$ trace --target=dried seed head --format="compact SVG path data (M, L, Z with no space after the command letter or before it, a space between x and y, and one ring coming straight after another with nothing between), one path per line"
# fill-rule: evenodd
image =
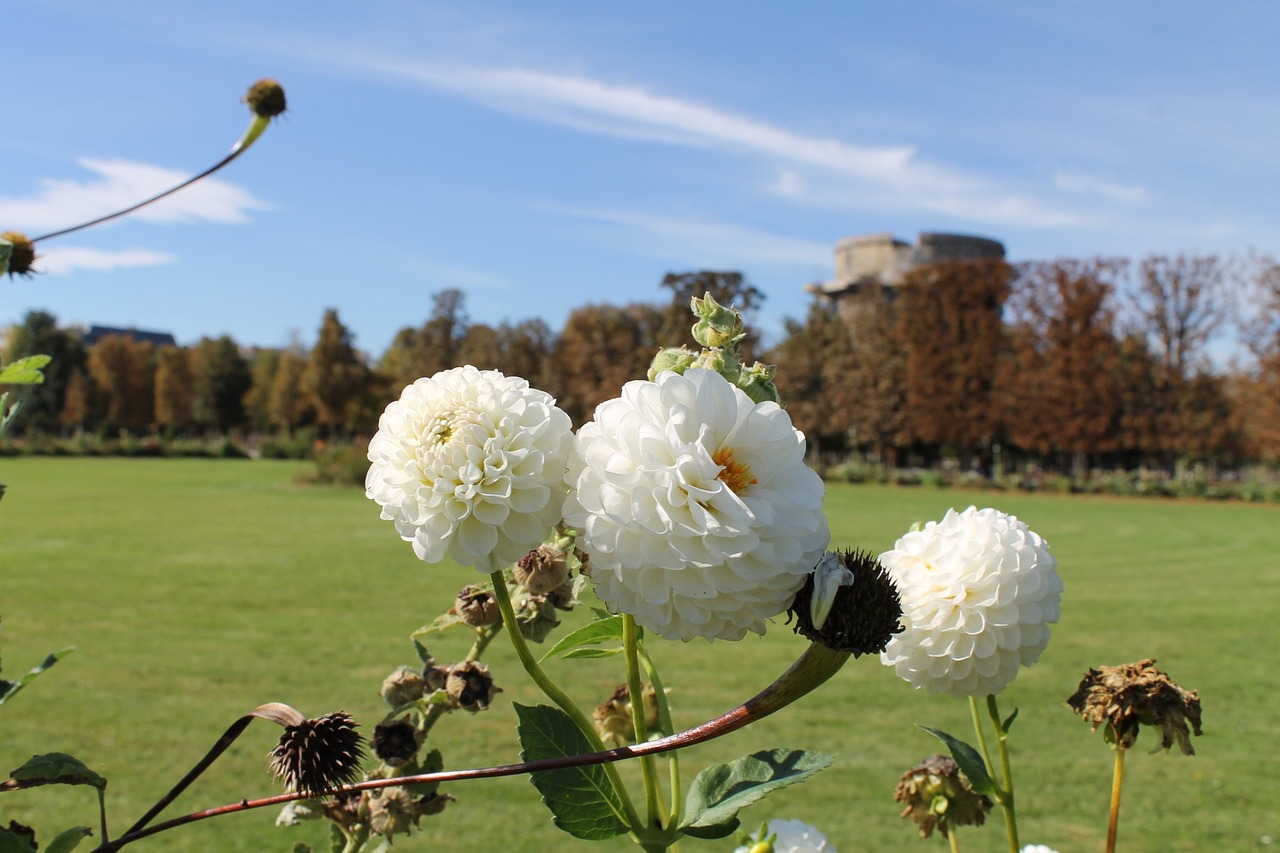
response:
M903 775L895 791L894 800L905 804L901 817L909 817L918 824L921 838L929 838L936 827L944 837L948 836L952 827L963 825L981 825L994 804L987 796L973 793L967 779L951 757L934 754Z
M354 720L344 712L336 712L286 727L277 745L270 754L272 768L277 778L283 779L287 787L297 792L316 792L351 783L358 778L364 751Z
M497 600L490 589L483 585L468 585L461 589L455 601L454 610L463 622L473 627L482 628L495 624L501 620L501 611Z
M371 741L374 754L390 767L397 767L414 759L422 740L422 735L414 724L406 720L399 719L382 723L376 726Z
M397 709L421 699L424 695L425 687L424 677L421 673L406 666L402 666L387 676L382 685L380 693L384 701L393 709Z
M373 833L389 838L397 834L408 835L412 826L416 826L418 817L415 805L415 796L403 787L392 787L369 792L367 803L370 829Z
M0 232L0 240L5 240L12 244L8 264L9 277L18 276L32 277L33 272L32 268L37 256L35 250L34 243L22 233L14 231Z
M1167 751L1176 741L1184 755L1195 754L1189 738L1192 732L1198 736L1202 734L1200 700L1196 691L1187 691L1172 681L1167 674L1154 667L1155 659L1146 659L1136 663L1090 669L1067 702L1095 731L1105 723L1104 739L1119 748L1128 750L1135 742L1142 724L1161 730L1162 746Z
M445 688L448 694L457 706L474 713L488 708L494 697L501 689L495 685L487 666L472 660L451 666L448 674Z
M516 563L513 570L515 580L533 594L538 595L548 593L563 585L569 575L569 569L565 554L562 550L553 545L543 544Z
M422 673L425 694L430 694L446 688L450 668L435 665L432 658L425 666Z
M541 643L560 622L556 614L557 606L555 601L563 598L557 593L542 595L529 595L522 598L516 609L516 621L522 636L530 642Z
M269 119L284 113L286 109L286 99L284 90L279 82L271 78L263 78L252 85L244 97L243 100L256 115Z
M826 553L791 604L788 614L788 622L794 617L796 621L794 630L814 642L819 642L832 650L852 653L854 657L882 652L894 634L901 631L902 606L898 591L888 573L869 552L856 550Z
M593 710L593 722L605 745L622 746L633 742L634 734L630 696L628 685L624 683L617 686L609 698ZM644 704L646 725L651 733L658 725L658 705L656 693L651 683L644 683L642 690Z

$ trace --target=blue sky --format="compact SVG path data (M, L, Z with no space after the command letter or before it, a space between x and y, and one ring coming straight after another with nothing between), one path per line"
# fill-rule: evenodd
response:
M64 320L173 331L183 344L221 333L261 347L311 342L325 307L337 308L361 347L378 356L401 326L421 324L439 289L462 288L473 322L542 316L556 329L578 304L660 299L663 273L708 268L739 269L768 296L761 322L775 336L783 316L803 316L806 283L831 277L835 240L866 232L952 231L1000 238L1014 260L1162 252L1279 252L1280 4L1164 2L675 3L354 2L120 2L116 0L7 0L1 60L9 109L0 130L0 227L38 235L130 203L219 159L249 123L240 95L258 77L275 76L287 89L290 109L247 154L209 181L131 219L41 243L43 276L1 282L0 324L42 307Z

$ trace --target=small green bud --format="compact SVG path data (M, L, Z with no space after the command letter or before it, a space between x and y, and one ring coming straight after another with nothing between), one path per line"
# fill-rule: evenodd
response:
M649 380L654 381L661 372L672 371L678 374L682 374L693 365L698 356L694 352L684 347L661 349L653 359L647 375Z
M755 403L768 402L780 403L780 397L775 384L773 380L776 374L776 367L757 362L741 372L736 383Z
M718 304L709 291L703 298L693 297L691 307L698 320L692 328L693 338L704 347L724 348L734 346L745 337L745 326L741 316L735 309L724 307Z
M705 369L719 373L733 384L738 384L741 374L741 365L732 349L710 349L703 350L690 367Z

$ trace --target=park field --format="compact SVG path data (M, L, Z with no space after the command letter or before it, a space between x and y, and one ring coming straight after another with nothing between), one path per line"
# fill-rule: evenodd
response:
M0 480L9 486L0 508L0 605L4 675L12 680L54 649L75 645L75 651L0 711L0 772L16 767L35 752L69 751L106 777L110 828L119 834L191 766L236 718L266 701L288 702L309 716L346 709L369 731L382 715L379 682L398 665L416 662L407 635L449 607L459 586L480 577L470 569L422 565L358 490L296 485L297 462L18 458L0 460ZM1155 657L1172 678L1202 696L1205 732L1193 757L1147 752L1157 740L1145 732L1127 762L1120 849L1139 851L1245 851L1280 838L1280 778L1274 763L1280 616L1280 507L1255 505L988 493L832 484L826 499L835 546L885 550L913 523L974 503L1012 511L1049 540L1065 584L1062 618L1040 663L1022 674L1000 697L1002 710L1021 709L1011 738L1023 843L1045 843L1064 853L1102 849L1112 762L1101 740L1064 703L1088 667ZM853 660L832 681L773 719L681 754L686 781L704 765L768 747L804 747L836 753L835 765L809 782L777 793L743 813L748 827L773 817L800 818L821 828L843 853L946 848L939 838L921 843L891 798L900 773L937 749L917 723L971 737L967 704L915 692L874 659ZM780 619L766 635L731 644L650 642L681 727L725 711L766 686L805 646ZM395 848L404 851L547 851L567 848L526 778L447 785L456 802ZM449 768L516 761L513 704L539 701L501 637L485 655L503 692L485 714L454 713L432 732ZM296 840L327 850L324 825L275 828L275 811L259 810L183 828L130 847L142 851L288 851ZM257 720L234 746L165 816L274 793L265 758L279 731ZM34 822L44 836L73 824L96 825L95 801L89 788L46 788L0 794L0 821ZM617 661L550 663L550 671L588 708L603 700L623 677ZM965 851L1004 850L1001 820L960 835ZM430 648L442 664L461 656L468 644L460 632L441 635ZM732 850L731 841L685 843L683 849ZM626 850L623 838L598 847Z

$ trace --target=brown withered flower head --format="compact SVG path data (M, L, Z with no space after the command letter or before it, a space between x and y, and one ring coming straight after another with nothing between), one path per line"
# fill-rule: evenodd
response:
M445 687L446 692L457 706L474 713L488 708L494 697L502 689L495 685L487 665L472 661L456 664L450 668Z
M6 240L12 244L8 267L9 277L18 276L30 277L34 274L32 269L37 256L35 250L34 243L22 233L14 231L0 232L0 239Z
M1101 667L1087 672L1076 691L1067 701L1074 711L1091 724L1093 731L1104 725L1104 739L1119 748L1128 749L1133 745L1143 724L1161 731L1161 747L1168 750L1176 741L1184 755L1194 755L1190 734L1201 735L1201 707L1198 692L1185 690L1154 666L1156 659L1146 659L1136 663Z
M344 712L333 712L314 719L305 720L298 724L286 726L277 745L270 754L272 768L277 778L284 780L288 788L298 792L315 792L352 783L358 778L364 753L361 736L355 731L356 725L351 717Z
M855 658L863 654L877 654L883 651L894 634L902 630L901 620L903 613L898 590L888 573L869 552L857 549L826 553L794 599L788 611L788 623L795 618L794 630L814 642L819 642L831 649L851 653Z
M284 113L286 109L286 98L284 89L279 82L271 78L263 78L254 83L245 95L243 100L255 114L264 118L273 118Z
M547 593L561 586L569 576L570 572L566 556L560 548L550 544L544 544L530 552L513 566L513 575L516 581L535 595Z
M634 735L629 687L624 683L617 686L609 698L595 708L593 712L593 723L602 740L606 745L621 746L631 743ZM659 713L656 692L651 683L645 683L642 688L646 724L650 732L654 731L658 724Z
M903 775L895 791L894 800L905 804L901 817L909 817L918 824L921 838L929 838L936 827L946 838L953 827L964 825L982 825L993 804L989 797L972 792L966 778L952 757L934 754Z
M473 627L482 628L495 624L501 620L501 612L499 604L492 591L484 585L469 585L461 588L454 605L454 611L465 623Z
M376 726L371 741L374 754L390 767L397 767L415 758L421 742L421 734L415 725L403 718L384 722Z
M401 666L385 678L380 691L381 698L393 709L397 709L423 698L426 687L423 674L407 666Z

